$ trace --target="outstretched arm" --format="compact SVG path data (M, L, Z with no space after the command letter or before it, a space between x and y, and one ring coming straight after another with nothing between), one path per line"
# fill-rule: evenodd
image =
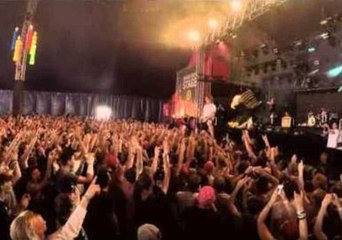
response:
M304 197L304 193L301 191L300 195L295 192L294 193L294 201L297 213L297 217L299 222L299 228L300 240L307 240L308 238L308 228L307 224L306 215L303 205Z
M319 240L326 240L328 239L326 235L323 231L323 224L325 213L326 215L328 205L332 202L332 195L327 193L322 202L321 207L317 216L316 221L314 227L314 233L315 237Z
M252 159L254 162L257 158L251 146L251 141L249 136L248 131L244 131L243 134L243 139L246 150L250 158L252 158Z
M259 215L257 220L257 224L258 232L260 239L265 240L275 240L275 239L268 228L265 222L266 218L267 218L272 207L276 201L278 195L276 190L275 190L272 195L269 201Z
M70 216L67 221L62 227L62 228L48 237L49 240L69 239L73 239L77 237L80 231L85 217L87 212L87 207L89 203L89 202L94 196L100 192L100 188L99 185L95 184L96 178L94 178L91 184L88 188L82 199L74 211Z

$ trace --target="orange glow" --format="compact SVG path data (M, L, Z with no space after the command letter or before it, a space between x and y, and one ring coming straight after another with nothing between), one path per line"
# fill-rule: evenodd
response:
M243 7L243 5L242 0L231 0L230 4L232 11L236 13L241 11Z
M219 24L217 20L213 18L211 18L210 20L209 18L208 25L211 30L213 30L217 29L217 28Z
M188 32L188 38L191 42L195 43L199 43L198 42L200 39L200 33L196 30L192 30Z

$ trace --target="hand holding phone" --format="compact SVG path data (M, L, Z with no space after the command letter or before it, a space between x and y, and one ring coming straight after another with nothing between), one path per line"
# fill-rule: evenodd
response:
M283 190L284 186L285 185L281 184L277 186L277 194L280 195Z

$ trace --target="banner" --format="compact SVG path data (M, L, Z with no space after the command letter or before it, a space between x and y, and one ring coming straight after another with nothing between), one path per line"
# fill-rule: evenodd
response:
M198 79L195 66L190 68L186 68L182 70L177 73L177 87L178 87L177 91L179 95L179 103L175 112L176 117L184 117L188 116L197 117L198 109L197 99L198 83Z
M212 81L218 80L225 81L229 80L230 74L231 57L230 48L229 44L221 41L212 44L204 48L194 50L189 60L188 67L192 67L196 66L196 64L200 62L199 66L201 70L199 71L204 74L205 78ZM202 54L204 58L201 57Z
M214 44L207 50L205 58L204 69L204 75L208 77L210 79L217 80L221 80L225 81L229 79L230 71L230 50L229 45L223 42L219 42Z

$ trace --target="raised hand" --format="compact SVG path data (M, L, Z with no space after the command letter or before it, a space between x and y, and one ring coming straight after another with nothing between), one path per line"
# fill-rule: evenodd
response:
M31 200L31 198L29 194L27 193L25 193L20 200L20 203L19 204L21 209L24 210L28 208L26 207L28 207Z
M163 148L164 154L169 154L170 149L169 148L169 144L167 140L165 139L163 142Z
M160 149L161 150L159 146L155 146L154 150L154 154L155 158L157 155L159 158L160 153Z
M322 202L322 207L327 207L332 201L332 194L326 194Z
M299 212L304 210L303 205L303 192L302 192L299 194L295 192L294 193L294 202L297 212Z
M245 176L247 177L245 177L241 179L237 182L237 187L241 188L242 187L252 178Z
M298 172L302 174L304 170L304 165L303 161L299 161L301 162L298 164Z
M250 174L253 172L253 168L254 167L250 166L245 170L245 174L249 175Z
M340 209L342 206L340 202L339 197L338 198L337 194L333 193L335 194L332 194L332 204L336 206L337 209Z
M296 154L293 154L292 158L291 156L291 164L296 164L298 159Z
M100 193L101 189L99 185L97 184L96 183L97 177L95 177L92 181L87 190L85 194L83 195L87 197L85 198L91 199L96 195L99 193Z
M270 201L269 199L268 205L273 206L273 204L277 201L278 195L278 189L275 189L271 196Z

